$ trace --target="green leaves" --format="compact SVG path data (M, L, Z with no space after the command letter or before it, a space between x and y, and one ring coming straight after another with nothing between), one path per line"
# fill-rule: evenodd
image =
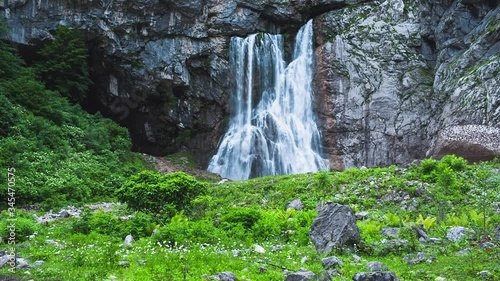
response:
M159 173L150 171L144 171L132 176L117 190L116 194L120 200L127 203L132 209L153 213L166 213L172 215L170 206L175 210L180 210L188 206L191 200L198 195L206 192L207 184L198 181L193 177L181 172L172 173L163 175Z
M36 66L37 71L46 83L48 89L56 90L73 102L83 102L86 98L87 91L91 82L87 60L88 52L84 42L78 30L71 29L70 27L59 25L55 33L55 39L44 46L40 52L41 60Z

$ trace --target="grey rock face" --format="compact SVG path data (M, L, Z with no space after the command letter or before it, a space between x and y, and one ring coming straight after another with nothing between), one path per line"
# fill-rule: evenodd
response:
M495 157L500 155L500 129L493 127L481 125L464 125L462 126L454 126L446 128L439 132L436 143L433 149L432 156L438 158L440 158L447 154L454 154L465 158L472 161L491 160Z
M323 253L328 253L337 248L341 248L347 246L351 246L360 242L360 237L359 230L356 224L356 219L351 208L335 203L330 202L325 205L319 213L311 225L310 236L318 252Z
M135 1L115 0L104 6L98 1L77 1L59 0L42 2L19 0L1 4L12 31L11 40L36 50L42 41L53 38L52 32L59 23L80 29L90 47L90 61L94 86L89 99L101 112L128 127L132 137L134 150L151 154L162 155L186 150L196 154L199 165L206 166L225 130L229 114L230 76L228 46L230 37L265 31L293 34L310 18L314 18L316 57L315 91L316 109L324 139L324 151L333 169L410 163L415 159L422 159L438 140L438 133L449 127L467 125L481 125L500 128L500 48L499 37L500 7L490 5L488 1L316 0L305 1L265 0L141 0ZM448 153L447 146L436 146L436 153ZM491 153L489 149L479 153Z
M438 102L432 92L433 71L423 56L418 53L416 48L421 45L421 35L422 29L418 15L418 5L405 3L401 1L384 1L380 3L369 3L350 9L335 10L320 16L316 19L317 71L316 89L319 115L322 120L326 151L330 158L330 166L334 169L365 166L378 166L393 163L409 163L411 159L419 159L426 151L434 131L433 119L437 112L436 106Z
M285 281L300 281L315 280L316 276L314 273L306 270L302 270L302 269L294 273L290 274L286 277Z
M352 8L332 11L319 16L316 21L317 71L316 89L318 113L322 122L326 152L329 156L331 169L366 166L380 166L397 163L404 164L424 157L441 129L451 125L478 124L498 127L500 110L499 102L500 92L498 28L500 8L489 6L485 0L467 4L457 1L404 2L397 0L390 0L375 4L370 3Z

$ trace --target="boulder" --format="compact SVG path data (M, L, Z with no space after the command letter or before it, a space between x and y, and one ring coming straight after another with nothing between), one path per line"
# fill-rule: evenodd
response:
M301 269L301 270L298 271L294 273L290 274L286 277L285 281L300 281L315 280L316 276L313 272Z
M456 242L464 238L466 238L467 235L474 236L476 234L474 230L469 230L463 227L459 226L455 227L454 227L449 230L448 231L446 237L449 240L453 242Z
M350 207L331 202L328 202L321 210L318 215L314 220L311 226L310 237L318 252L327 254L336 248L342 248L346 246L352 246L360 243L360 235L359 230L356 224L356 219L354 213Z
M292 209L299 210L303 210L303 204L301 200L300 199L296 199L294 200L287 205L286 209Z
M373 272L380 272L385 271L389 268L387 266L382 263L377 261L372 261L374 262L368 262L366 265L367 269L368 269Z
M234 273L230 272L223 272L210 276L211 281L212 280L227 281L236 281L237 279Z
M381 234L388 237L395 238L399 237L399 233L400 229L398 228L384 228L381 230Z
M399 281L399 280L394 272L391 272L388 271L384 272L374 272L368 273L364 272L360 272L355 275L352 280L357 281Z
M322 266L325 268L334 268L340 266L344 264L339 258L335 256L330 256L332 257L327 257L322 259Z
M135 241L132 235L130 234L125 237L124 242L122 246L125 247L131 247L133 242Z
M406 255L403 259L403 261L406 261L408 265L413 265L424 262L428 262L431 263L434 259L434 257L433 256L423 252L419 252L416 254L410 254Z

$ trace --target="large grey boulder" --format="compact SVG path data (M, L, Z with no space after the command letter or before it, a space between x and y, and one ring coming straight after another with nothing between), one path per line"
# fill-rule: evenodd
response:
M360 235L359 230L356 224L356 219L354 213L350 207L331 202L328 202L321 210L318 215L314 220L311 226L310 237L318 252L323 253L330 253L333 249L340 248L347 246L351 246L360 242Z

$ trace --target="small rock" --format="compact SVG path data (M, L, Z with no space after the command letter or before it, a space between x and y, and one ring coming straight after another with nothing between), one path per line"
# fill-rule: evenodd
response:
M483 278L487 278L487 277L491 276L491 272L487 270L482 270L484 271L481 271L477 274Z
M308 261L308 257L306 256L305 256L301 259L301 263L304 264Z
M131 247L133 242L135 241L132 235L130 234L128 235L127 235L122 246L125 247Z
M57 242L58 241L52 240L48 239L50 240L45 240L45 243L48 244L55 246L61 249L64 249L64 246Z
M225 178L221 180L217 183L220 185L230 181L229 179Z
M213 280L226 281L235 281L237 280L235 274L231 272L223 272L218 274L212 275L210 278Z
M254 247L254 251L258 253L262 253L262 254L266 253L266 251L262 246L255 244Z
M263 273L267 272L267 268L266 270L265 265L260 265L258 269L259 271L259 272Z
M38 260L33 263L33 267L39 267L43 265L44 261L40 260Z
M301 200L300 199L296 199L294 200L287 205L287 209L303 210L303 204Z
M130 264L128 261L118 261L118 265L121 266L127 267L131 265Z
M446 236L448 240L453 241L451 242L456 242L460 240L466 236L467 235L475 236L475 231L471 230L468 230L463 227L459 226L451 228L449 231L448 231Z
M147 261L148 260L137 260L137 263L141 265L145 265Z
M416 254L410 254L406 255L403 259L403 261L406 261L408 265L413 265L424 262L425 261L429 263L431 263L434 259L434 257L430 255L423 252L419 252L415 255Z
M360 272L355 275L352 280L357 281L400 281L397 277L394 272L384 271L386 272L372 272L368 273L364 272Z
M316 276L313 272L301 269L301 270L298 271L294 273L290 274L286 277L285 281L302 281L315 280Z
M272 252L281 252L283 250L284 246L280 245L273 245L271 249Z
M1 268L7 263L11 260L11 256L7 255L2 255L4 256L0 257L0 268Z
M490 242L485 242L483 243L482 243L480 247L482 248L480 249L485 249L497 247L496 246L494 243Z
M354 261L356 262L360 262L362 259L362 258L355 254L353 254L353 257L352 255Z
M70 217L72 215L66 210L61 210L59 213L59 217L64 218Z
M425 229L423 226L417 227L418 226L413 226L412 228L415 232L417 239L419 239L420 242L422 238L424 242L425 241L427 241L429 239Z
M446 281L446 278L442 277L437 277L436 276L435 281Z
M16 258L16 269L26 268L30 268L31 267L28 263L24 258Z
M380 262L376 261L372 262L368 262L366 265L367 268L373 272L377 272L386 271L388 269L387 266Z
M381 230L381 234L388 237L397 238L399 237L399 233L400 229L398 228L384 228Z
M457 256L464 256L469 254L469 252L470 254L472 250L470 248L466 248L466 249L461 250L456 253Z
M443 239L432 237L431 236L428 240L428 242L433 243L440 243L442 240Z
M323 259L322 260L322 266L325 268L334 268L338 266L340 266L344 264L339 258L335 256L330 256L332 257L327 257Z
M369 214L369 212L365 211L361 211L363 212L359 212L355 214L356 219L361 220L362 220L366 219Z

